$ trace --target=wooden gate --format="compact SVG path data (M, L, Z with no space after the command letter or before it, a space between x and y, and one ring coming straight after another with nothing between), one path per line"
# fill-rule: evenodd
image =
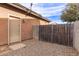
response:
M39 28L39 40L44 41L51 42L52 43L56 43L68 46L73 46L73 24L59 24L57 25L40 25Z

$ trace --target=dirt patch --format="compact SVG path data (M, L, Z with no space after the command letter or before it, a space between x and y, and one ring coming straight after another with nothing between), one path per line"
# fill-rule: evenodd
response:
M0 46L0 55L2 55L2 54L7 52L11 50L9 49L8 45L2 45L4 46Z
M44 42L36 40L27 40L22 43L26 44L26 47L13 51L3 54L3 55L8 56L77 56L78 55L76 50L75 50L71 47L66 46L62 45L59 45L54 43L52 44L53 43Z

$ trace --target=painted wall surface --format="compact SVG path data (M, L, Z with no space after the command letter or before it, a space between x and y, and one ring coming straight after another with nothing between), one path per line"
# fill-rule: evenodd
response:
M5 19L1 19L0 17L0 45L7 44L8 44L8 21Z
M33 29L32 26L35 25L42 25L47 24L47 23L41 20L42 21L38 21L40 20L34 17L31 17L19 12L15 9L11 7L6 6L9 8L1 7L0 8L0 36L1 34L0 39L0 45L7 44L8 42L8 23L9 15L21 18L21 28L22 26L21 31L22 40L33 38L33 34L32 36L33 33ZM4 17L5 21L3 19ZM24 18L24 23L23 21Z
M77 22L74 22L74 36L73 34L74 38L73 45L75 49L79 52L79 21L75 21Z
M22 26L21 31L22 40L29 39L33 37L32 34L32 26L35 25L39 25L39 20L37 18L29 16L26 15L12 10L2 7L0 7L0 12L1 12L3 13L0 13L0 18L7 18L10 19L8 18L9 16L9 15L21 18L21 28ZM25 22L23 24L23 19ZM11 7L11 9L12 9L12 8ZM5 12L3 12L3 11L4 11ZM6 13L6 11L7 11L7 12ZM7 20L7 19L6 19L6 20Z
M22 34L22 40L30 39L33 38L33 25L39 25L39 21L36 19L25 19L23 24L23 21L22 24L22 32L21 30Z
M25 15L21 13L15 11L2 7L0 7L0 45L7 44L8 44L8 23L9 15L14 16L21 18L25 18Z
M0 18L8 18L9 16L10 15L22 18L25 18L25 15L21 13L17 12L14 11L3 7L0 7Z
M48 25L48 22L43 20L40 20L40 25Z

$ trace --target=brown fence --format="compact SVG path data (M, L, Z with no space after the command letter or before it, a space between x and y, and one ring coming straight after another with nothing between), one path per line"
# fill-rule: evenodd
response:
M39 28L39 40L44 41L51 42L52 43L56 43L68 46L73 46L73 24L59 24L57 25L40 25Z

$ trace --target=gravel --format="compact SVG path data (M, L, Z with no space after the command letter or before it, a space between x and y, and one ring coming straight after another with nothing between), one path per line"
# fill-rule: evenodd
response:
M3 54L3 56L77 56L78 54L76 50L74 48L66 46L53 43L50 43L36 40L32 39L33 40L27 40L21 43L27 44L26 45L26 47L13 51L11 51L7 53Z

